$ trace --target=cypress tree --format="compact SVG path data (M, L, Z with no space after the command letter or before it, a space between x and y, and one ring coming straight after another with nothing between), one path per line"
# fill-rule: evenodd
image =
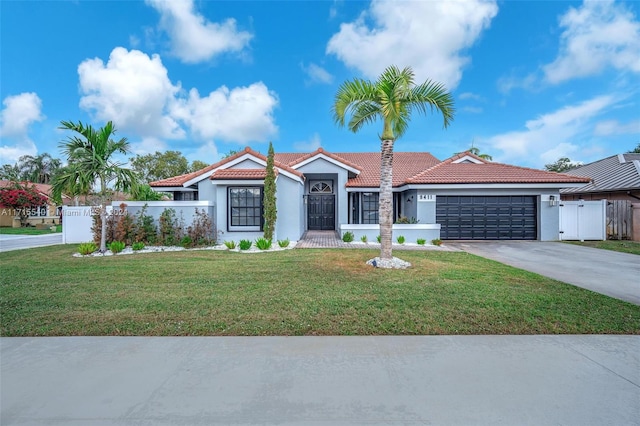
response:
M276 178L274 164L274 151L272 143L270 142L267 159L266 170L266 174L264 182L264 238L269 240L273 239L277 215L276 200L276 187L275 180Z

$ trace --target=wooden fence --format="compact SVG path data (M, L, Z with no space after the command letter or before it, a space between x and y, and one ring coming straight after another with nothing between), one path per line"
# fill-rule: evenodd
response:
M607 238L613 240L626 240L631 239L633 234L632 211L631 201L625 200L608 200L607 205L606 219L607 221Z

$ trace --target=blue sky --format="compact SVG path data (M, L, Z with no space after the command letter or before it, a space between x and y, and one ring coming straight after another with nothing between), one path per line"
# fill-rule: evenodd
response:
M192 160L217 161L221 154L248 146L265 153L271 140L277 152L308 152L320 146L332 152L378 151L381 123L368 126L356 135L333 124L330 108L339 83L355 77L374 79L387 65L412 66L419 82L428 78L444 83L454 95L457 112L451 127L443 130L441 115L415 115L407 133L396 142L396 151L429 151L441 160L474 144L497 161L538 168L563 156L585 163L634 148L640 141L640 2L487 1L223 1L5 1L0 1L0 163L13 163L21 155L47 152L59 157L58 143L67 135L57 129L61 120L79 120L99 126L112 119L118 129L117 137L128 137L135 154L176 149Z

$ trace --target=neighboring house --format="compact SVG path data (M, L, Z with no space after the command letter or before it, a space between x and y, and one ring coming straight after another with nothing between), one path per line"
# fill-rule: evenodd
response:
M33 186L40 194L47 198L48 202L45 206L33 206L30 210L30 214L27 223L33 226L40 224L60 224L60 211L58 206L53 201L51 197L51 185L27 182L20 182L21 185ZM0 226L13 227L20 227L20 221L16 218L11 210L0 206ZM0 180L0 188L6 188L15 186L15 182L4 180ZM65 197L62 201L69 201Z
M417 224L394 224L394 236L403 235L411 243L417 238L434 239L510 239L557 240L559 236L558 201L560 188L585 185L590 179L490 162L465 151L442 162L426 152L395 152L393 169L394 217L416 218ZM310 154L286 153L274 155L277 178L277 211L276 238L298 240L306 230L337 230L342 234L350 230L358 238L363 235L373 242L379 233L378 210L380 167L380 153L330 153L320 148ZM265 174L266 156L247 148L238 153L199 171L149 183L154 190L173 193L175 200L206 200L214 203L214 217L221 240L254 239L262 234L262 192Z
M640 203L640 154L628 153L611 156L582 166L565 173L574 176L588 177L592 180L589 184L577 187L565 188L560 191L562 200L599 200L603 199L612 200L626 200L636 203Z

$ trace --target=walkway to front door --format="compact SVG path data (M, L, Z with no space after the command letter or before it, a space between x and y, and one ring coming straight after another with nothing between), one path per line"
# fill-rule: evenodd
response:
M299 240L295 248L353 248L353 246L343 242L336 231L321 231L309 230L304 233L300 241Z

